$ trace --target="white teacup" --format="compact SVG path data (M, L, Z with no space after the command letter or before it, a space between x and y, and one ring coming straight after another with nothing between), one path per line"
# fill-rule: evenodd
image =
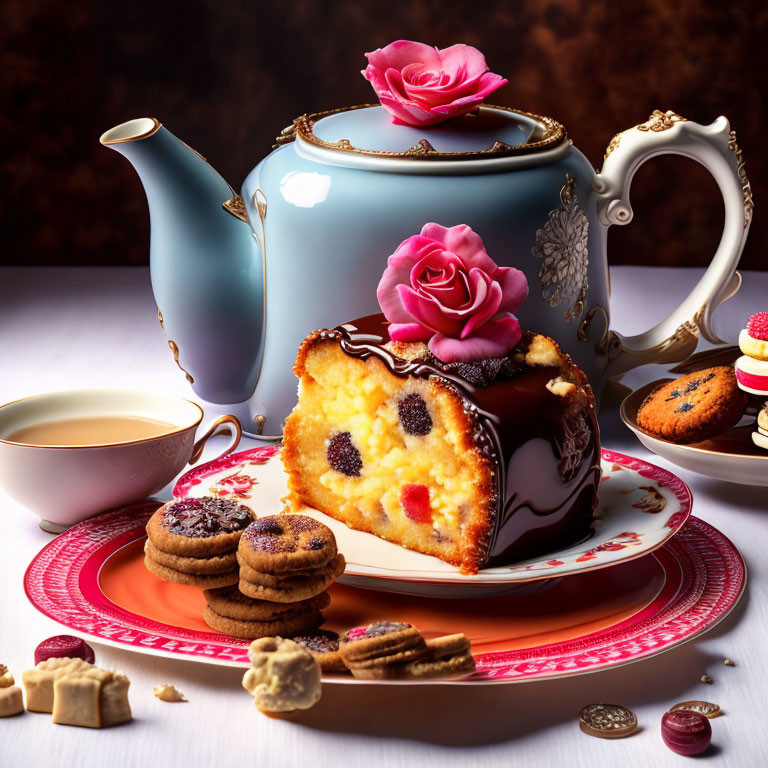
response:
M241 434L240 424L234 416L224 415L214 421L196 442L194 434L204 415L198 404L175 396L128 390L97 389L69 391L33 396L0 406L0 486L12 497L41 518L40 527L47 531L57 533L72 525L99 513L143 498L159 491L175 477L185 465L198 460L208 439L217 434L229 433L232 437L221 456L233 451L239 442ZM155 437L84 445L37 445L9 440L8 436L27 427L56 420L101 417L105 416L136 417L168 423L168 429Z

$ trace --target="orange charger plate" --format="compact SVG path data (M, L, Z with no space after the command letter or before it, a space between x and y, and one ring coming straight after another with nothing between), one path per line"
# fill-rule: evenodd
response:
M458 683L501 681L516 682L590 672L646 658L695 637L720 622L737 603L747 579L744 564L734 545L715 528L693 517L683 530L653 554L605 569L513 587L508 594L460 599L411 596L334 584L324 628L340 632L352 626L383 618L409 622L419 627L427 638L461 631L469 637L479 666L476 674ZM41 612L95 641L129 648L135 651L226 665L247 666L247 642L211 631L201 617L206 603L200 589L162 581L147 571L143 565L144 525L158 504L145 502L102 515L77 525L48 544L32 561L25 576L25 589L30 600ZM353 682L353 677L328 676L328 681Z

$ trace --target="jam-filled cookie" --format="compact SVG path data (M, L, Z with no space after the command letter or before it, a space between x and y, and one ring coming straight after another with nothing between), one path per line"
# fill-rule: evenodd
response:
M739 388L733 367L720 366L691 373L663 385L652 392L638 409L637 422L642 429L658 437L677 443L692 443L705 440L730 428L743 416L747 403L746 396Z
M465 635L460 633L427 640L426 643L429 654L426 658L406 664L405 672L407 676L417 678L445 678L465 676L474 672L476 667L469 640Z
M363 679L392 679L406 676L406 664L428 657L429 653L426 643L418 629L409 623L384 621L380 621L367 625L356 627L347 631L341 639L340 650L343 661L355 677Z
M307 650L317 659L323 672L349 672L340 655L340 641L337 633L326 630L318 630L314 633L295 636L292 639Z

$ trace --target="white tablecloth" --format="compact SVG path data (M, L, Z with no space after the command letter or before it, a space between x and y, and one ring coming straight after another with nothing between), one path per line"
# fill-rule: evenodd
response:
M768 765L768 571L768 488L739 487L696 476L651 456L618 420L615 406L606 401L601 418L604 446L651 460L678 473L694 489L694 514L715 525L735 542L746 559L750 582L738 608L705 637L646 661L602 673L555 681L480 687L391 687L371 685L327 685L318 706L290 722L260 716L240 685L241 671L182 661L170 661L96 645L100 664L129 674L134 723L101 732L51 725L49 716L29 713L0 722L0 767L61 765L66 768L277 766L417 766L421 768L480 765L490 768L578 766L675 766L686 761L665 748L659 736L660 717L673 702L700 697L718 703L727 714L713 722L713 746L706 765L747 767ZM0 268L0 403L39 392L81 387L116 386L148 388L190 396L186 382L174 364L157 320L147 269L113 268L24 269ZM40 640L64 630L34 610L23 595L22 576L31 557L52 538L38 528L37 519L0 492L0 659L20 678ZM612 269L614 328L625 333L642 331L674 307L700 274L699 270L624 267ZM618 702L636 711L642 731L621 742L595 739L580 733L576 717L583 704L598 701ZM732 342L749 314L768 307L768 273L746 273L741 295L718 310L715 327ZM154 683L175 682L190 698L189 704L164 704L151 696ZM654 365L629 374L623 382L634 387L659 376ZM712 686L698 682L705 671L715 680ZM736 660L737 667L723 666L724 656Z

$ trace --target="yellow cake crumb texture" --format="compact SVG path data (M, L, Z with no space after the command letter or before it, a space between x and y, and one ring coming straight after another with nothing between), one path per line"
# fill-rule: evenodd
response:
M287 460L296 462L306 482L300 492L305 501L352 525L422 551L432 549L455 561L462 558L463 537L473 515L481 514L488 483L487 472L467 444L466 416L457 405L457 397L433 380L392 376L381 361L373 357L364 361L347 356L333 343L317 343L308 351L301 380L299 404L286 423L286 435L294 444L296 456ZM330 439L345 432L360 455L361 466L357 477L332 468L326 456ZM407 434L399 420L398 404L411 393L420 396L428 408L431 426L427 434ZM409 486L425 486L428 490L429 519L414 519L406 514L402 500Z

